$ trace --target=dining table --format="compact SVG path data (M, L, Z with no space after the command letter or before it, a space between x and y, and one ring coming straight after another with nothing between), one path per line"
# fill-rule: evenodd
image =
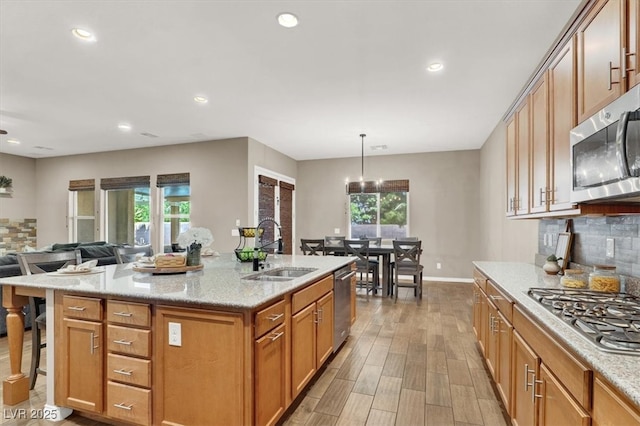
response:
M369 249L369 255L379 257L382 259L382 278L381 282L382 288L382 296L388 296L392 294L391 259L394 250L393 244L382 244L378 245L374 244L370 244ZM333 244L325 243L325 251L331 252L335 255L342 255L346 254L346 250L343 244Z

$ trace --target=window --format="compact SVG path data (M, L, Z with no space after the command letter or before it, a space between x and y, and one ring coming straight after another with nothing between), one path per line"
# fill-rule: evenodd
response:
M408 180L396 180L394 181L386 181L379 184L372 182L354 182L349 184L347 190L349 197L349 238L371 238L380 237L384 239L394 239L409 236L408 223L408 204L409 184Z
M172 243L175 243L179 234L190 228L190 177L189 173L183 173L179 174L157 175L157 186L160 190L160 198L162 201L162 223L160 240L163 246L164 252L172 252Z
M101 189L104 190L105 222L104 226L105 238L107 242L117 244L128 244L132 246L141 246L151 244L151 235L150 226L151 222L150 211L150 176L145 176L134 177L112 178L101 179Z
M91 242L96 240L95 193L95 179L86 179L84 180L73 180L69 182L69 191L70 196L69 205L69 238L71 242Z

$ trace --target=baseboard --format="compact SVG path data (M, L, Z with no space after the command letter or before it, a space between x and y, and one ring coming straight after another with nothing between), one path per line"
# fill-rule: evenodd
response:
M427 276L423 277L423 282L426 281L451 282L462 283L472 283L475 281L471 278L462 278L440 277L434 277Z

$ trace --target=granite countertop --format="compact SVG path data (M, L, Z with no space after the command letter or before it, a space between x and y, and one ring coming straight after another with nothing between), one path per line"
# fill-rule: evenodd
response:
M314 281L354 261L352 257L334 256L270 255L267 260L272 269L280 267L309 268L318 268L316 270L300 277L285 281L246 280L242 278L258 273L252 271L252 262L241 263L236 260L234 253L224 253L219 256L211 257L202 257L203 269L199 271L165 275L156 275L133 271L133 264L109 265L96 268L97 273L74 275L39 274L35 275L0 278L0 284L7 284L108 296L147 299L162 303L209 305L213 307L252 309L280 296Z
M563 342L596 371L608 380L640 408L640 380L638 380L638 370L640 366L640 357L632 355L619 355L602 351L580 334L568 324L553 314L526 293L530 287L562 288L559 277L545 274L542 269L531 264L519 263L475 261L474 265L513 298L513 301L531 316L546 326L548 332Z

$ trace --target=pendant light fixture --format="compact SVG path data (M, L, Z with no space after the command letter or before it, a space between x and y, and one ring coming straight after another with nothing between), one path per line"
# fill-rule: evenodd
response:
M360 183L360 188L359 192L363 192L367 189L367 192L372 192L369 185L373 184L377 190L382 181L381 179L376 180L371 182L366 182L365 179L364 156L364 139L367 135L363 133L360 134L361 142L361 173L359 181ZM348 177L346 180L347 193L358 192L353 186L353 183L350 184Z

